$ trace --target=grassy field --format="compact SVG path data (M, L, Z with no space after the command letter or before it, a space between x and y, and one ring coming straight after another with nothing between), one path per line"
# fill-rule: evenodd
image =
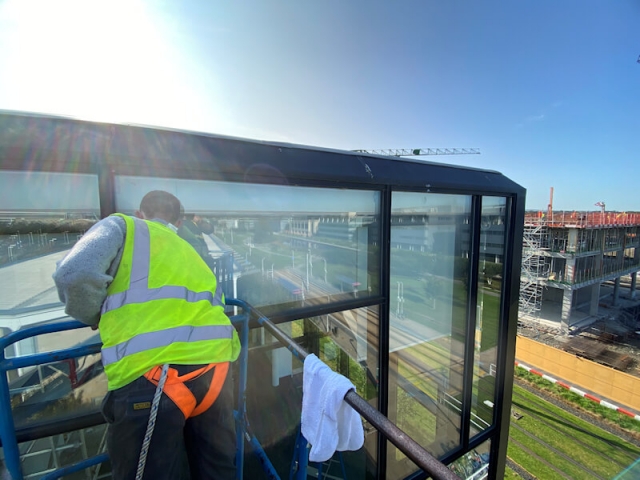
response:
M535 478L598 479L612 479L640 456L640 446L630 443L575 416L516 385L514 389L513 410L519 419L514 416L511 423L508 457ZM412 425L402 425L409 433L424 436L423 431L433 431L432 418L424 409L400 401L398 406L412 418ZM411 348L411 354L433 368L437 368L441 363L438 353L446 357L446 349L434 342L427 347L422 345ZM409 366L403 366L399 372L430 396L435 394L428 382L421 382ZM630 432L628 422L639 423L601 406L604 416L609 417L615 413ZM520 478L514 470L506 469L505 478L510 479Z
M507 467L505 470L504 480L515 480L523 478L521 477L515 472L511 469Z
M611 479L640 456L640 447L623 440L618 436L605 431L555 406L518 386L514 386L512 411L522 417L512 419L508 452L509 458L537 478Z
M532 374L521 368L516 368L515 373L517 377L526 381L532 384L537 388L543 390L568 402L584 410L592 413L604 420L615 424L628 431L636 434L640 434L640 422L626 415L605 407L544 379L537 375Z

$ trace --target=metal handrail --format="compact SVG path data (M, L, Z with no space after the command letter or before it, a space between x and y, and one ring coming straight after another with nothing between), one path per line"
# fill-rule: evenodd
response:
M0 438L4 452L6 466L12 478L18 480L23 478L17 437L11 409L10 393L6 371L79 357L100 352L101 342L71 348L7 359L5 355L5 349L16 342L39 335L88 327L75 319L23 329L0 338ZM242 324L240 336L242 346L238 387L237 438L236 464L238 465L238 478L242 478L243 472L244 441L246 436L265 469L270 469L270 478L278 478L275 470L259 442L250 431L250 427L246 414L246 388L247 378L249 310L245 310L242 314L231 317L232 324ZM48 472L42 479L51 480L100 464L108 460L108 453L98 453L98 454L71 465Z
M387 417L374 408L363 398L353 390L349 390L343 399L392 443L423 470L435 480L459 480L459 477L435 457L428 452L407 434L390 421ZM302 361L310 354L305 350L257 310L245 302L235 299L227 299L227 304L240 307L249 312L255 312L259 324L264 327L297 358Z
M99 343L39 354L28 355L21 357L6 359L5 354L5 349L16 342L38 335L82 328L87 326L77 321L71 321L57 322L14 332L0 339L0 436L7 468L12 478L17 479L22 479L20 456L10 401L10 392L6 371L11 370L98 353L101 349Z
M5 358L5 348L19 341L38 335L87 327L78 321L72 320L33 327L14 332L0 339L0 437L4 451L6 465L12 479L22 479L20 456L10 402L10 393L6 372L10 370L98 353L101 347L100 343L15 358ZM353 390L345 395L344 400L420 468L435 480L460 480L457 476L435 457L427 451ZM227 299L225 304L242 308L244 314L233 316L234 322L243 321L246 327L252 313L260 325L265 328L298 359L302 361L310 354L305 350L257 310L244 301L236 299ZM246 418L244 390L246 389L246 348L243 348L245 370L241 370L238 387L240 395L237 419L242 431L239 438L243 438L249 425ZM81 470L101 463L109 459L107 454L99 454L73 465L51 472L46 476L47 480L58 478L62 475ZM260 459L268 460L254 436L250 436L251 443ZM242 334L243 345L247 345L248 328L244 328ZM243 448L239 448L238 455L240 460L244 454Z

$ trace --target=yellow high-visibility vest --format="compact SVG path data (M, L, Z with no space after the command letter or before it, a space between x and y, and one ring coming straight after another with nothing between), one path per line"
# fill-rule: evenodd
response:
M107 289L107 297L102 306L100 332L102 343L102 359L110 390L121 388L143 375L153 367L167 363L189 365L216 363L236 360L241 350L237 332L224 312L224 296L215 276L194 248L163 224L116 214L125 220L126 236L120 265L113 281Z

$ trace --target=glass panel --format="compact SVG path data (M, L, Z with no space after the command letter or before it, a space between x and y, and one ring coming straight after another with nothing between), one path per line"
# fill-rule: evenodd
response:
M85 232L95 223L99 215L98 179L93 175L33 172L0 171L0 189L3 198L0 216L0 332L2 336L27 327L68 318L60 301L52 277L56 264ZM97 386L95 377L101 377L98 356L73 361L52 363L46 366L23 368L8 372L16 424L20 426L73 411L77 415L79 404L90 411L100 407L97 403L107 389L104 385ZM44 335L23 340L9 347L5 353L8 358L67 348L98 340L97 333L87 328L63 333Z
M60 420L97 411L107 390L107 384L99 354L98 354L9 371L8 376L10 383L11 402L15 427L20 428L46 421ZM64 332L58 335L67 335L71 332ZM65 342L73 341L66 338ZM60 349L60 344L54 346ZM99 341L96 334L95 340Z
M505 233L506 199L501 197L482 197L482 203L480 237L480 259L477 300L477 310L475 340L471 429L471 437L483 431L493 423L493 410L492 406L495 402L495 374L497 362L497 343L500 320L500 303L502 292L503 261L505 250Z
M0 315L15 314L26 310L35 311L46 305L59 304L56 290L51 276L55 269L56 262L61 259L83 233L93 225L99 216L98 179L93 175L27 172L0 171L0 190L2 194L2 205L0 209L0 308ZM6 326L10 319L1 318L2 326Z
M25 479L36 479L59 468L70 466L81 461L106 452L106 443L105 439L106 425L98 425L98 426L38 439L19 444L19 448L22 466L22 472ZM110 474L111 469L109 461L63 477L70 480L84 480L89 478L98 479L112 478ZM0 460L0 475L4 474Z
M458 447L460 440L461 413L460 409L464 366L463 361L467 304L468 264L470 237L469 223L471 208L471 196L395 192L392 197L391 256L389 398L389 418L436 457ZM416 466L389 442L388 478L402 478L416 470Z
M257 307L278 305L297 306L326 303L378 292L377 253L379 193L371 191L294 187L286 185L268 185L135 177L116 177L116 209L129 215L138 209L141 198L150 190L161 189L175 194L184 205L186 216L180 234L197 248L216 273L227 272L220 276L226 295L241 298ZM262 309L266 315L275 309Z
M491 441L488 440L450 464L448 467L462 479L471 480L479 480L487 478L490 462L490 457Z
M300 425L303 363L296 359L271 336L262 329L252 330L251 346L249 352L247 398L247 412L252 429L281 477L288 478L297 434ZM293 337L307 351L315 354L333 369L350 379L356 387L357 393L377 408L378 396L377 382L378 348L378 308L363 308L278 324L280 328ZM347 474L346 478L375 478L377 438L377 430L365 422L365 446L357 452L342 452L342 458ZM245 478L263 478L264 474L257 458L248 451L245 463ZM335 454L332 462L327 462L322 466L323 475L328 473L330 478L342 478L340 455ZM318 465L309 465L308 474L313 475L318 469Z

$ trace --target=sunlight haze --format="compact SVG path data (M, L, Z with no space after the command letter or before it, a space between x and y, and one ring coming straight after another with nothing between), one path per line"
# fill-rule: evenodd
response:
M607 210L640 211L637 143L640 130L640 5L637 1L443 2L434 1L372 2L261 2L158 1L0 0L0 109L47 113L100 121L145 124L243 137L343 149L422 148L438 147L479 148L482 155L427 157L423 159L500 171L527 189L527 208L546 209L550 186L555 188L554 208L560 210L596 210L595 202L606 201Z

